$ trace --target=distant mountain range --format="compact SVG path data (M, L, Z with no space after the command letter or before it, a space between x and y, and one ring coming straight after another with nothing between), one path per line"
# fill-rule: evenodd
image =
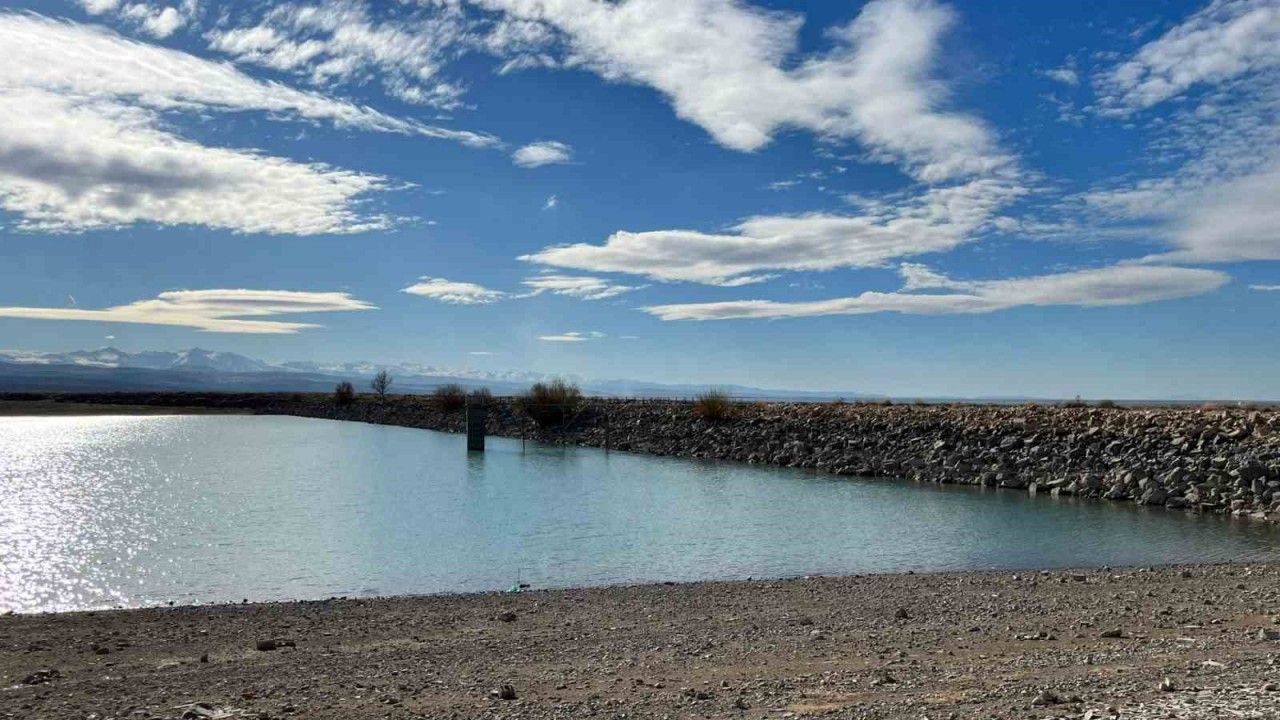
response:
M499 395L520 393L534 382L550 379L550 375L519 371L491 372L443 368L415 363L383 364L369 362L325 363L302 361L272 364L238 354L194 348L177 351L145 351L132 354L109 346L99 349L57 353L0 350L0 392L218 391L235 392L329 392L341 379L364 385L378 370L387 369L393 377L393 392L416 394L428 393L443 383L456 383L469 387L487 387ZM595 380L565 375L589 394L625 397L683 397L695 395L708 389L705 385L674 385L622 379ZM849 399L879 397L850 392L841 393L774 390L735 385L717 386L740 398L826 400L842 397Z

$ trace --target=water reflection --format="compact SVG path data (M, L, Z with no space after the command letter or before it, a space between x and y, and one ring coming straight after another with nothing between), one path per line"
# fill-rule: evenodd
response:
M814 473L536 445L490 437L486 454L466 453L462 436L368 425L274 417L0 418L0 609L30 610L358 594L504 589L519 579L541 586L828 573L1249 560L1280 557L1280 535L1273 526L1133 506L970 489L839 478Z

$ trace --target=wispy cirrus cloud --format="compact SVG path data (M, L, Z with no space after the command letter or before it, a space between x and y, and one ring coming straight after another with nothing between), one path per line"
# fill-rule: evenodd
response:
M1104 102L1112 112L1127 113L1152 106L1180 95L1198 85L1214 85L1246 75L1266 72L1280 66L1280 9L1273 0L1213 0L1208 5L1142 48L1131 57L1102 73L1096 81Z
M257 23L217 28L207 34L211 48L231 55L237 62L256 65L294 74L319 87L363 83L372 78L379 78L386 93L406 102L451 110L462 106L463 87L442 77L441 68L457 53L457 47L469 38L469 24L462 6L437 2L421 12L402 6L408 17L375 19L368 4L354 0L322 0L318 2L267 4Z
M587 332L578 332L574 331L556 335L551 335L539 336L538 340L546 342L561 343L580 343L603 338L608 336L603 333L595 331Z
M1216 0L1121 61L1094 74L1095 89L1102 97L1102 111L1143 127L1151 136L1146 155L1151 170L1135 180L1125 179L1102 184L1076 198L1105 221L1129 228L1142 224L1174 249L1148 258L1154 262L1218 262L1280 259L1280 211L1274 198L1280 197L1280 112L1280 7L1272 0Z
M1249 286L1251 290L1259 291L1263 291L1272 292L1270 291L1280 292L1280 284L1274 285L1260 285L1257 284Z
M1161 266L1122 265L1098 269L1011 279L976 281L956 281L922 267L911 265L903 267L905 286L898 292L865 292L856 296L806 302L782 302L766 300L753 300L649 306L642 310L663 320L777 319L831 315L856 315L889 312L918 315L977 314L1030 306L1069 306L1090 307L1138 304L1189 297L1213 291L1229 282L1230 277L1217 271ZM950 292L917 292L921 290L946 290Z
M554 141L540 141L520 147L512 154L512 162L522 168L534 168L552 164L564 164L572 161L572 148L565 143Z
M283 315L374 310L376 306L352 297L349 293L235 289L170 291L161 293L156 298L103 309L20 307L0 307L0 317L42 320L89 321L189 327L206 332L260 334L291 334L323 325L259 319Z
M525 279L521 284L530 289L529 295L549 293L587 300L599 300L611 298L642 288L644 286L629 286L611 283L601 278L585 276L571 276L548 274Z
M511 297L508 293L487 288L474 283L451 281L444 278L422 277L421 281L402 289L401 292L431 299L450 304L469 305L490 304Z

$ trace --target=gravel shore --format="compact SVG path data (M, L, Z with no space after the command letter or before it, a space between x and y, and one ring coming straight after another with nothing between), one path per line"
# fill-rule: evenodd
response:
M905 575L666 585L496 594L149 609L0 618L0 718L72 718L770 718L820 716L851 718L1280 718L1280 565L1231 565L1146 569Z

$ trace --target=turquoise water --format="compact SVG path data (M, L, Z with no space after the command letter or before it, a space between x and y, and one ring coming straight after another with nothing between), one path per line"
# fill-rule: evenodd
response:
M0 418L0 610L34 611L202 602L504 589L519 581L539 587L869 572L1110 565L1280 558L1280 532L1259 524L1103 503L1028 497L1022 493L839 478L802 471L530 445L491 437L487 453L467 455L462 436L408 429L285 417L172 417Z

